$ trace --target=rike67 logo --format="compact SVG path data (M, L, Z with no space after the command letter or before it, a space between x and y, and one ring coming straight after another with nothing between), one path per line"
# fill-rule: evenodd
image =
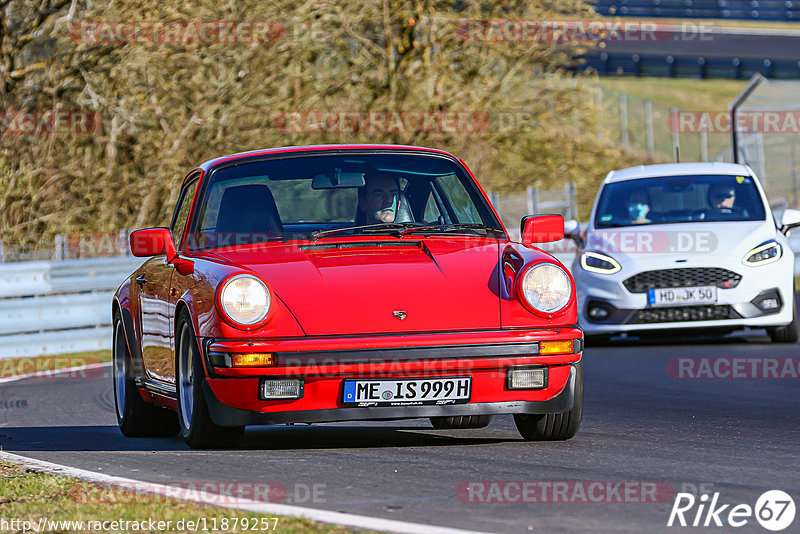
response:
M703 494L698 497L690 493L677 493L668 521L667 526L696 527L723 526L736 528L744 526L754 519L764 528L773 531L782 531L793 523L796 511L795 504L791 496L780 490L771 490L762 494L757 500L753 508L748 504L733 504L719 502L720 493L716 492L709 498L709 494Z

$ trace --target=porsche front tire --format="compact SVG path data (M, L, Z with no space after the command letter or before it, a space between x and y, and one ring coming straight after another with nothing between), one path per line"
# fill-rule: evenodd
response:
M179 320L177 329L179 343L176 353L176 376L178 400L178 421L181 435L189 446L196 449L231 448L238 446L244 432L244 427L223 427L215 424L211 419L202 386L205 379L205 373L201 359L199 347L188 315L185 311Z
M132 360L126 339L120 314L116 312L114 322L112 355L113 365L115 406L119 429L125 437L164 437L173 436L178 433L178 421L175 412L161 407L146 403L135 384L135 375Z
M547 441L566 440L574 437L580 426L582 416L583 400L583 363L581 359L575 366L576 372L575 383L574 404L572 409L566 412L550 414L514 414L514 420L517 428L522 437L527 441Z

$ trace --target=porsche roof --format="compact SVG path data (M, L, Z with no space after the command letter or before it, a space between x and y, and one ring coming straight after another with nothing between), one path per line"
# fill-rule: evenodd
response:
M227 155L212 159L202 163L199 167L206 171L219 164L227 161L246 158L270 155L271 154L308 151L310 152L317 151L360 150L409 150L429 152L454 157L450 153L437 149L424 147L400 145L360 144L331 144L329 145L320 145L294 146L264 149L245 152Z
M664 176L709 175L742 175L753 176L752 170L746 165L721 162L707 162L703 163L682 163L643 165L612 171L606 176L604 182L608 183L641 178Z

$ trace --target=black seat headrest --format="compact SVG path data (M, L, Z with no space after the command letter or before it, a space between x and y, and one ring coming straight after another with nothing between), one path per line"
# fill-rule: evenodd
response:
M283 229L280 217L272 194L268 186L261 184L254 184L230 187L226 189L222 196L215 228L217 233L251 234L256 233L274 233L281 234Z

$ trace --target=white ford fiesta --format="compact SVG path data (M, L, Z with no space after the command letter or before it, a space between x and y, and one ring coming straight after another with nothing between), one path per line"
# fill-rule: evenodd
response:
M585 234L579 235L574 220L567 223L567 234L580 243L580 251L574 262L572 271L578 288L579 321L589 340L606 338L613 334L670 329L698 329L698 333L725 333L746 327L765 328L774 342L797 342L799 332L794 289L794 255L787 238L789 229L800 225L800 210L785 210L780 224L776 223L762 187L752 169L745 165L725 163L677 163L643 166L610 172L601 184Z

